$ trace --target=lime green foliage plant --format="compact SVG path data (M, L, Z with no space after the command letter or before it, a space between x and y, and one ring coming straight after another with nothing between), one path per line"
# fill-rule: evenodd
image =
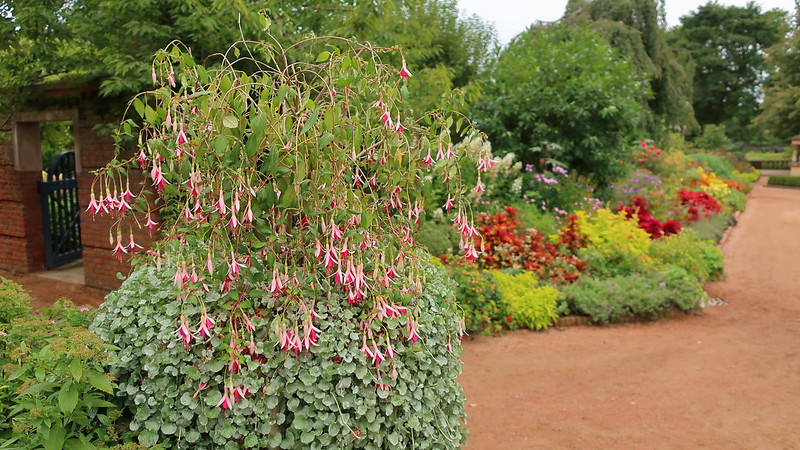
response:
M683 269L700 281L714 281L720 279L724 274L724 256L712 241L700 240L697 232L692 229L687 229L678 234L671 235L653 242L649 254L657 264L675 266Z
M599 324L608 324L631 318L654 320L663 316L672 306L685 311L690 311L696 308L704 298L702 287L694 277L681 268L671 266L659 272L638 273L608 278L582 277L575 283L564 288L562 292L569 309L572 313L591 317L593 322Z
M623 212L613 212L607 209L599 209L590 214L585 211L578 211L576 215L578 219L579 230L587 236L589 243L589 249L602 253L609 253L619 251L626 252L636 256L646 255L651 244L650 238L646 231L639 228L635 222L628 220Z
M332 445L375 447L455 447L464 441L463 412L457 383L459 322L454 302L417 248L414 233L425 217L426 200L435 183L446 192L442 213L458 227L460 245L469 260L477 257L468 193L485 191L481 177L492 165L488 154L477 155L475 184L463 185L460 166L469 156L452 145L453 141L478 137L465 118L447 108L416 115L405 104L412 74L406 64L385 65L382 58L404 60L400 51L337 38L311 38L284 48L272 42L242 42L218 58L221 66L201 66L178 44L158 54L152 68L154 88L131 101L131 117L123 122L120 132L139 141L133 157L115 159L96 174L88 210L117 218L111 232L118 257L137 248L128 238L131 220L150 228L162 203L177 213L159 225L163 238L142 259L142 277L128 286L129 294L108 303L105 320L98 319L95 330L107 341L136 347L114 362L142 444L193 448L229 446L241 439L245 445L328 447ZM169 360L159 363L160 385L138 384L142 376L155 377L155 357L174 347ZM145 186L130 191L128 169L145 168ZM411 405L410 390L421 402L412 408L431 412L420 416L398 408ZM357 390L345 404L331 391L335 382L344 393ZM190 376L177 394L172 380L180 374ZM194 411L178 418L177 404ZM348 378L341 386L332 371ZM137 322L126 319L135 313L144 315ZM125 300L141 302L126 310ZM440 408L427 407L436 398Z
M511 274L501 271L491 271L492 278L496 284L502 301L508 305L508 309L516 325L534 330L540 330L550 327L558 317L556 310L558 299L560 295L558 290L550 286L537 286L537 279L532 272L522 272L515 274Z

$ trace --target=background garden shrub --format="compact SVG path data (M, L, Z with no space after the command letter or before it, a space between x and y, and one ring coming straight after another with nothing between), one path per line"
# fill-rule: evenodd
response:
M394 350L403 357L396 359L397 378L389 371L380 378L363 362L364 352L361 346L361 320L345 301L325 303L314 325L320 329L318 345L309 352L297 355L280 350L270 337L258 333L252 349L240 363L249 369L226 374L224 361L204 362L208 351L198 345L187 351L175 334L174 317L182 307L170 275L151 266L139 266L118 291L109 295L92 329L107 342L121 349L110 364L119 381L119 393L132 413L131 428L138 432L141 444L193 449L258 447L291 448L455 448L465 440L463 393L455 378L460 371L459 316L454 305L450 282L438 267L426 265L428 277L425 292L415 300L420 316L418 341L408 341L400 335L406 332L405 320L391 319L385 322ZM251 317L255 327L268 329L274 317L268 314L271 298L252 293L251 300L264 317ZM245 389L233 409L219 408L226 375L235 386ZM205 299L207 305L217 304L223 309L228 300L212 290Z
M491 276L496 284L502 301L508 305L508 310L517 325L533 330L540 330L550 327L558 317L556 310L559 291L551 286L538 286L537 278L530 272L523 272L511 274L500 271L492 271Z
M768 182L768 185L773 186L798 187L800 187L800 176L784 175L770 175Z
M688 229L679 234L673 235L654 241L650 249L649 255L659 264L676 266L683 269L700 281L714 281L719 279L723 276L724 264L724 256L712 241L700 239L697 232L692 229Z
M572 313L591 317L593 322L599 324L608 324L632 317L653 320L660 318L669 308L674 307L687 311L694 309L704 298L702 287L695 278L679 267L671 267L666 270L652 273L635 273L628 275L606 278L581 277L576 283L563 288L564 301Z

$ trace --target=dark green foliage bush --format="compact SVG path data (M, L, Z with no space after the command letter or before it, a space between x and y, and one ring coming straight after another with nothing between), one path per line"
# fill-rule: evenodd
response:
M579 251L579 258L586 263L588 268L588 273L595 277L611 277L628 275L639 272L648 271L652 269L654 263L645 255L639 255L622 248L609 248L604 251L590 248L586 248Z
M668 236L654 241L650 248L650 255L657 264L679 267L683 269L700 281L713 281L722 278L724 269L724 257L721 251L716 247L712 241L700 240L697 233L691 229L687 229L680 233Z
M800 187L800 176L782 175L769 175L768 186Z
M426 247L433 256L452 255L458 249L459 239L459 232L450 225L431 222L426 222L418 229L416 238L418 243Z
M687 311L694 309L703 299L703 288L694 277L681 268L672 266L663 271L651 273L638 273L608 278L582 277L575 283L564 288L562 293L570 311L575 314L590 316L596 324L608 324L632 317L651 320L655 320L663 316L668 309L675 307Z
M222 394L225 361L217 359L206 363L206 346L197 344L187 351L174 332L182 308L171 276L150 266L139 266L117 291L109 295L92 328L107 343L121 348L110 364L119 381L119 393L133 414L130 428L138 432L140 443L147 445L161 444L169 448L203 449L208 448L458 448L465 440L463 392L455 380L460 370L459 318L452 300L451 282L433 264L426 270L428 277L425 292L416 299L420 310L420 342L407 341L400 333L405 333L405 320L388 320L393 346L402 357L396 360L397 379L386 373L379 377L361 350L361 322L345 300L327 302L314 323L320 329L318 345L298 356L280 351L270 332L272 317L267 316L272 298L251 293L251 298L265 315L250 318L256 328L255 357L242 360L245 369L231 375L233 386L245 386L250 393L228 410L218 407ZM205 305L224 304L229 300L213 290L204 296ZM186 315L198 316L195 305L188 301L183 306ZM217 322L228 319L222 314Z

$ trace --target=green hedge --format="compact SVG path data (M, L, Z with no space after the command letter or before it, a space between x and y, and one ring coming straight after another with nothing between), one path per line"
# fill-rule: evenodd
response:
M800 187L800 176L784 175L772 175L769 177L768 184L770 186L777 186L796 187Z

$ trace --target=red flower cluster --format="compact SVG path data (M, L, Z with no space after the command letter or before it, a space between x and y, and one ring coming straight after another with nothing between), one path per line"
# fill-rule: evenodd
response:
M710 217L722 211L720 203L709 194L702 192L680 189L678 193L682 205L688 207L687 214L687 219L690 223L698 221L701 217L701 214L706 217Z
M743 186L737 182L733 180L729 180L725 179L727 180L723 180L729 188L737 190L741 192L745 192L745 190Z
M663 152L662 149L658 148L653 145L649 145L646 141L642 141L637 152L634 156L634 160L640 164L652 161L656 162L661 160L661 156Z
M516 267L535 272L541 277L555 283L564 284L575 281L586 264L574 255L578 245L587 239L577 230L577 223L571 222L572 227L567 227L560 235L561 246L548 241L539 231L531 229L521 230L521 224L516 218L517 209L510 207L504 207L505 211L493 215L481 214L478 228L483 238L483 252L477 263L483 268L494 269L509 267ZM481 243L477 240L476 245Z
M638 226L649 234L652 239L656 239L674 234L678 234L681 230L681 226L680 222L673 220L662 222L653 217L649 209L650 205L643 197L634 197L632 205L622 205L617 209L625 212L628 219L632 219L635 214L638 218Z

